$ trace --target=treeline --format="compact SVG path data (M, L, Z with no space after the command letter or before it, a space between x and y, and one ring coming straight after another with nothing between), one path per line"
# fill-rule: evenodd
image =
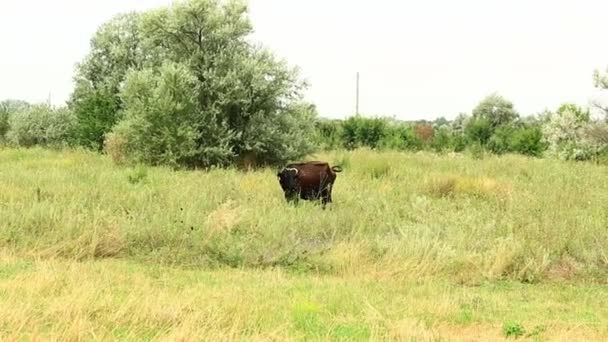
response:
M418 121L408 122L385 117L352 116L343 120L336 119L312 118L309 126L314 128L313 133L307 133L311 150L354 149L362 147L381 150L452 152L489 153L499 154L514 153L537 157L547 156L567 160L585 160L608 161L608 126L606 118L592 119L589 110L573 104L565 104L553 111L546 111L534 116L522 117L516 112L512 103L499 95L493 94L482 100L470 115L463 113L450 121L442 117L432 121ZM82 146L80 121L69 107L54 107L44 104L30 104L23 101L7 100L0 103L0 142L26 147L37 145L51 147ZM115 157L119 154L111 150L112 144L106 146L106 152Z
M608 127L606 117L593 120L588 109L584 109L574 104L564 104L554 111L545 111L536 115L521 117L516 111L512 103L498 94L492 94L481 101L471 114L461 113L453 120L448 120L442 117L432 121L423 120L410 122L384 117L375 117L353 116L344 120L334 119L321 119L316 122L316 142L318 147L326 150L337 149L354 149L361 147L409 151L429 150L436 152L470 152L474 154L487 153L499 154L513 153L537 157L547 156L568 160L608 160Z

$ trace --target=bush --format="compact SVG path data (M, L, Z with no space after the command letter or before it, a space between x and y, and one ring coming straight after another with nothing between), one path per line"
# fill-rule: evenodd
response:
M532 156L540 156L547 147L544 143L541 129L536 126L530 126L523 123L499 126L488 142L487 149L496 154L515 153Z
M430 143L432 140L434 136L434 129L432 125L423 123L419 123L421 124L416 124L414 127L414 131L416 135L425 145Z
M511 125L503 125L497 129L488 141L487 146L488 150L496 154L502 154L507 153L512 151L511 146L511 140L514 133L516 129Z
M452 149L454 149L453 138L452 133L447 125L443 125L436 129L436 132L430 145L433 150L437 152L440 152Z
M341 139L342 133L342 127L341 120L334 120L320 119L315 122L316 138L316 144L320 147L325 150L334 149L343 146Z
M157 75L152 70L136 71L128 74L122 96L125 106L124 118L115 128L107 140L106 145L114 160L119 161L126 159L133 162L159 165L163 164L173 166L186 165L193 166L199 164L208 165L213 164L226 165L233 156L229 145L230 131L215 124L214 113L202 112L197 102L198 84L196 79L184 66L173 64L165 64ZM205 136L197 129L203 122L207 122ZM201 140L205 141L205 147L198 146Z
M588 129L592 124L590 121L589 113L574 105L565 104L561 106L556 113L552 113L543 127L543 134L544 140L548 147L549 155L565 160L588 160L594 157L601 149L602 144L593 139L589 139L587 135Z
M493 133L493 128L490 121L487 119L482 117L480 118L474 118L468 121L464 131L466 136L470 143L478 144L484 146L487 144Z
M424 149L424 144L422 140L415 134L414 129L410 125L404 124L396 124L392 126L389 126L382 142L382 147L390 149L417 151Z
M74 141L74 132L76 125L76 118L70 110L64 107L54 108L44 104L34 105L22 111L16 113L9 118L9 124L10 128L7 134L8 140L12 143L19 146L28 147L38 145L55 147L71 145Z
M104 143L105 135L110 132L120 118L120 110L124 107L119 96L120 86L124 82L127 71L142 64L145 57L146 50L142 48L140 29L141 14L135 13L127 13L118 15L100 26L90 42L90 52L82 62L77 65L75 79L75 87L69 101L69 106L74 112L78 119L77 136L79 144L92 149L101 150Z
M0 102L0 142L4 141L5 137L8 132L10 128L9 122L11 116L18 112L26 109L30 106L27 102L16 100L7 100Z
M374 149L380 147L382 140L386 138L387 134L387 121L382 118L366 118L359 116L354 116L347 119L343 122L341 137L345 148L352 149L365 146Z
M512 151L525 155L540 157L547 147L543 140L542 130L538 127L524 127L513 132L510 143L510 147Z

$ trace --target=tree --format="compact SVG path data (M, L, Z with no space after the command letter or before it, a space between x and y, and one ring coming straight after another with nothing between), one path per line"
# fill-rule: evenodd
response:
M446 118L442 116L434 120L433 123L432 122L434 128L438 128L445 125L449 125L450 123Z
M590 123L589 113L576 105L570 104L566 104L559 107L556 113L552 114L547 122L543 127L543 133L545 140L549 147L548 151L550 155L567 160L583 160L590 159L596 152L598 146L590 140L586 138L586 132Z
M469 141L469 142L478 144L484 147L492 136L493 132L492 125L489 119L484 117L479 117L477 118L473 118L467 122L465 129L465 135Z
M414 126L414 131L417 137L425 144L429 144L432 140L434 136L434 129L432 125L427 123L419 123Z
M494 93L485 98L473 109L472 113L473 119L484 119L489 122L492 132L498 127L502 125L511 123L519 117L519 115L515 110L513 104L498 94Z
M452 121L451 125L452 131L456 134L464 134L465 128L467 125L469 120L471 119L469 115L465 113L459 113L456 118Z
M608 90L608 68L606 71L602 72L595 70L593 76L594 82L594 86L602 90ZM592 104L599 109L604 113L604 118L607 123L608 121L608 104L604 103L600 101L596 101Z
M50 146L63 146L72 144L76 119L72 112L68 108L64 107L55 108L45 104L37 104L28 106L16 115L12 115L9 120L10 128L6 136L9 141L17 146L30 147L35 145Z
M85 110L83 116L94 123L95 139L101 137L118 122L113 134L114 143L121 141L138 160L145 154L148 162L176 164L181 166L202 167L232 163L244 158L253 159L256 164L273 164L299 158L312 151L311 136L314 132L315 107L305 102L302 93L308 84L299 80L298 70L277 59L268 51L247 41L247 37L252 30L250 22L246 16L247 8L243 2L235 0L190 0L175 3L171 6L116 19L97 35L103 37L119 34L133 39L124 39L116 49L120 52L112 68L108 68L100 91L90 91L93 76L84 72L84 94L75 92L75 104L79 98L85 109L97 102L104 104L104 111ZM134 122L157 124L156 118L168 116L177 123L193 127L194 147L188 147L181 158L167 158L168 154L176 157L175 147L183 145L160 145L154 150L144 150L143 144L135 143L147 129L133 129ZM148 94L162 96L160 89L167 86L162 79L177 73L191 84L187 87L180 83L171 94L158 99L137 102ZM86 70L113 57L105 39L99 38L99 58L89 58ZM162 100L181 105L183 99L195 99L196 103L187 106L192 113L184 114L178 110L169 109L168 104L157 102ZM168 112L158 113L159 106Z
M140 68L146 59L146 49L143 49L139 31L140 15L135 12L117 15L98 29L91 41L91 50L82 63L78 63L75 78L75 88L68 103L78 119L77 135L80 143L85 146L97 149L102 149L105 134L109 132L118 120L120 111L123 106L119 96L120 87L124 80L128 70L132 68Z
M27 102L19 100L9 100L11 99L0 102L0 141L4 140L6 135L10 128L9 122L11 117L17 113L24 110L28 109L30 105Z

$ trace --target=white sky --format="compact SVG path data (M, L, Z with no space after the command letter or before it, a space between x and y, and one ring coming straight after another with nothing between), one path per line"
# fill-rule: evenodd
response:
M397 0L250 0L250 14L256 33L253 37L302 70L302 75L312 84L306 96L317 105L322 116L343 117L355 113L355 73L361 72L360 112L371 115L392 115L404 119L435 118L441 115L451 119L459 112L469 112L484 96L496 91L513 101L517 109L526 116L567 101L587 105L590 97L597 93L592 84L592 73L595 68L605 69L608 65L607 22L608 0L460 0L401 1ZM138 10L169 4L169 0L0 0L0 99L17 98L32 101L45 101L50 93L53 104L63 104L72 90L73 65L87 53L90 39L99 25L118 13L134 9Z

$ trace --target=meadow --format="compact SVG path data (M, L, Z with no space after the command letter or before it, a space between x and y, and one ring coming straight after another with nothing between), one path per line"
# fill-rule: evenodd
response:
M536 340L607 340L608 336L608 178L606 166L517 156L411 153L362 150L320 153L310 157L344 167L335 184L332 204L325 210L313 203L286 204L276 178L277 169L242 170L176 171L163 167L117 166L106 156L80 150L63 150L2 148L0 154L0 339L6 340L337 340L497 340L515 337Z

